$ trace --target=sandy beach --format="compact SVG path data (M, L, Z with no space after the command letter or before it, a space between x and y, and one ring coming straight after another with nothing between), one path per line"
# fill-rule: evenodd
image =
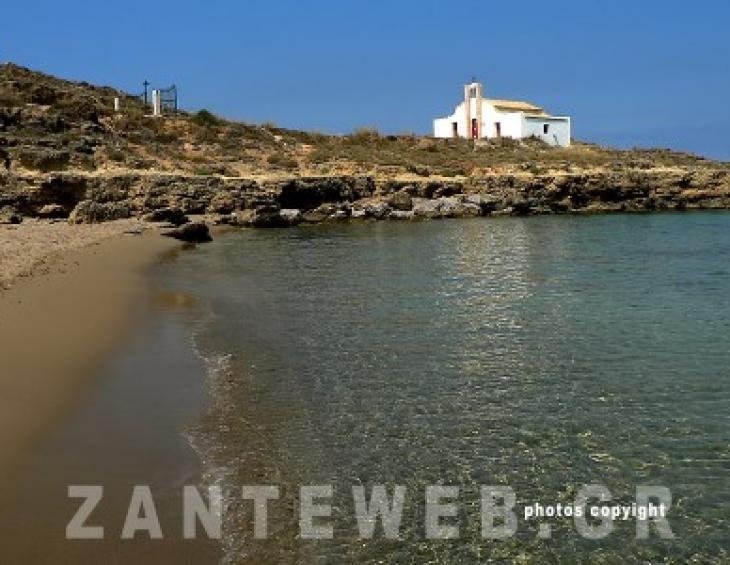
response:
M165 486L176 481L195 482L199 464L181 431L198 412L202 390L195 358L179 358L177 367L157 366L158 382L149 380L150 367L119 368L119 355L124 360L130 347L143 350L143 364L159 356L158 343L148 335L157 324L168 323L154 312L180 307L169 295L157 296L146 282L145 269L178 252L181 242L160 236L158 228L132 220L74 227L65 223L28 222L16 227L0 226L0 360L0 463L5 479L0 487L0 528L6 557L31 558L36 562L97 562L125 556L138 562L206 562L214 559L215 546L202 543L146 542L119 545L118 540L87 545L64 541L64 527L76 503L66 495L66 485L79 480L107 485L110 505L117 509L124 504L132 484L158 480ZM176 493L169 493L161 510L163 520L177 524L180 510ZM172 335L167 345L172 349L187 341L184 335ZM119 517L107 508L104 515L110 524ZM58 561L59 552L67 556Z
M75 252L123 235L137 233L149 228L149 224L133 219L87 225L73 225L60 220L55 222L30 219L26 219L19 225L0 225L0 289L6 290L27 279L60 270L65 270L79 258L70 256ZM4 293L0 293L0 299L4 299ZM149 249L154 254L156 250Z
M0 232L0 276L6 289L0 292L0 358L4 361L0 377L0 463L6 469L11 469L35 440L72 406L79 389L89 378L98 362L110 352L132 320L134 299L143 291L138 272L162 253L178 248L179 244L148 230L135 235L126 235L141 229L138 221L123 221L91 226L72 226L62 223L29 222L11 229L4 226Z

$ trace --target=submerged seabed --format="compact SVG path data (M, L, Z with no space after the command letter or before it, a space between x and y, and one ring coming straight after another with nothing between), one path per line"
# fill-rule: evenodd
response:
M232 496L225 515L225 544L229 560L333 561L354 560L473 562L486 559L599 562L684 561L720 562L728 559L730 503L730 300L730 213L548 217L328 226L283 230L240 231L193 252L164 273L167 285L200 296L207 309L193 342L207 361L213 402L191 438L208 467L208 481L230 486L269 484L281 487L282 499L269 505L269 538L254 541L249 505ZM616 502L632 503L637 485L664 485L671 490L674 502L668 518L676 538L636 540L634 520L622 523L603 540L585 540L578 535L571 520L550 519L552 538L540 540L536 523L522 520L521 505L571 503L582 484L608 486ZM378 484L407 486L400 541L384 540L379 529L374 540L358 540L351 487ZM484 541L480 535L478 485L510 485L518 496L518 534L506 540ZM316 484L333 484L334 540L298 540L297 488ZM424 539L424 486L432 484L459 485L460 539L445 541Z

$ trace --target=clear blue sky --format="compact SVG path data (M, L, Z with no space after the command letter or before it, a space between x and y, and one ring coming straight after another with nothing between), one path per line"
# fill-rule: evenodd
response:
M0 58L58 75L138 91L144 78L159 86L177 83L183 107L190 109L205 107L227 117L251 121L273 121L282 126L343 133L367 124L388 132L429 132L432 118L449 114L461 96L463 83L476 75L484 84L487 95L531 100L556 113L571 114L575 138L624 146L643 145L676 147L730 160L730 3L723 0L545 1L432 0L404 1L290 0L126 1L39 0L3 3Z

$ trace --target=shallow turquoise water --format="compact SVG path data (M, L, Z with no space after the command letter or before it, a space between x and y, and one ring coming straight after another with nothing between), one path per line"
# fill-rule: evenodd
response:
M727 562L730 540L730 213L479 219L416 223L396 222L237 232L196 250L161 275L168 286L199 295L208 309L195 339L208 361L215 400L195 437L212 475L227 485L272 484L282 487L282 499L270 507L268 541L253 541L248 507L233 500L226 522L226 544L232 559L299 561L471 562L492 560L544 562ZM552 539L538 539L536 523L522 520L521 504L570 502L583 484L607 485L618 502L631 503L637 485L662 485L670 488L674 503L668 517L675 539L635 539L635 520L622 523L605 539L593 541L579 537L571 520L551 519ZM357 540L351 486L404 484L408 490L400 540ZM297 540L296 488L309 484L334 484L334 541ZM517 495L518 534L502 541L481 540L477 485L510 485ZM458 540L427 540L423 525L425 484L460 486Z

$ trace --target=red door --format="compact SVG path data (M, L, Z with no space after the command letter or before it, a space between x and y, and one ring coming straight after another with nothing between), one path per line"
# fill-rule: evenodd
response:
M478 123L477 119L472 119L471 124L471 135L472 139L477 139L479 135L478 128Z

